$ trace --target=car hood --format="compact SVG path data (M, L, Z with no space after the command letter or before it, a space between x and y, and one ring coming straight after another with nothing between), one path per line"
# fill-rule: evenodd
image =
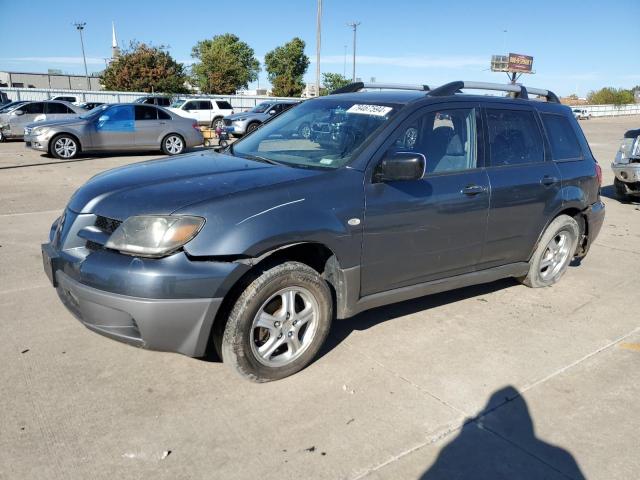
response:
M71 116L64 118L60 119L40 121L34 122L27 124L27 127L47 127L64 126L82 123L86 120L81 119L76 116Z
M169 158L138 163L110 170L92 178L74 194L67 207L78 213L91 213L124 221L128 216L149 214L167 215L187 206L246 191L269 187L320 174L321 171L274 165L213 152L199 152Z
M237 118L255 119L263 121L267 116L267 114L265 113L246 112L242 113L243 112L239 113L238 113L226 116L225 119L228 119L232 121L239 119Z

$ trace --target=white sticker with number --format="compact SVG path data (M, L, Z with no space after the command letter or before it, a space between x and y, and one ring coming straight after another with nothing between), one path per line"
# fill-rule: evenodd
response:
M365 104L355 104L349 108L346 112L349 113L370 115L377 116L385 116L394 108L386 106Z

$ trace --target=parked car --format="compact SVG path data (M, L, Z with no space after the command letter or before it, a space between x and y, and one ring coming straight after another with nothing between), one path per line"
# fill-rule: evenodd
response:
M586 109L573 108L572 111L575 118L579 120L587 120L591 119L592 114Z
M84 109L85 110L92 110L92 109L105 104L104 102L85 102L78 105L79 107Z
M167 156L183 153L190 148L203 143L203 137L196 123L192 120L181 117L162 108L151 105L131 104L105 104L80 117L67 120L34 123L25 127L25 141L27 147L48 153L60 159L70 159L76 157L80 152L101 151L150 150L161 149Z
M0 106L0 113L3 113L12 110L17 107L17 106L28 102L26 101L13 101L6 104Z
M158 95L149 95L147 96L140 97L134 101L134 103L143 104L149 104L156 105L164 107L169 107L172 102L172 98L168 96Z
M256 129L265 121L275 115L279 114L300 103L295 101L280 101L276 102L264 102L259 104L251 110L247 112L243 112L234 114L224 117L224 125L228 133L238 137L252 132Z
M23 139L25 126L31 123L49 120L57 120L69 118L76 118L86 111L67 102L59 101L29 101L15 107L4 112L0 113L0 129L5 138Z
M0 91L0 106L3 106L9 103L10 103L10 101L6 93L2 91Z
M207 98L189 98L178 100L173 103L170 110L182 116L190 118L196 119L200 125L206 125L212 128L222 128L224 125L223 118L234 113L233 109L230 103L226 101Z
M640 129L626 131L623 140L612 165L612 168L615 176L614 183L614 187L618 198L623 201L629 200L632 197L636 197L640 196Z
M606 212L600 198L601 171L572 112L547 90L527 89L547 97L547 102L529 101L526 87L469 82L453 82L430 91L389 90L388 84L380 91L359 92L367 84L350 84L342 93L312 99L281 114L221 153L207 152L130 165L95 176L75 192L42 248L44 268L65 306L90 330L141 347L202 357L211 344L236 371L254 381L270 381L291 375L310 363L324 343L334 317L342 319L377 306L510 276L530 287L546 287L558 282L574 257L584 257L599 233ZM287 136L291 124L308 115L336 120L328 126L333 134L322 142ZM518 98L458 94L462 88L516 91Z
M77 100L78 99L74 96L67 96L61 95L63 96L56 96L50 99L52 100L63 101L71 103L75 103Z

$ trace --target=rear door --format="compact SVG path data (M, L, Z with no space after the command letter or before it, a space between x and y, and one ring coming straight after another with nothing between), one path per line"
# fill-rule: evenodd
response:
M556 208L561 204L559 193L561 187L560 174L555 164L546 154L539 117L532 107L502 104L489 104L484 110L488 150L487 172L491 186L491 192L486 241L480 268L485 268L512 263L528 261L539 236Z
M161 129L160 121L158 117L158 110L155 106L147 105L135 105L134 109L135 119L135 141L136 147L142 148L147 147L151 148L153 147L158 148L160 145L160 141L159 137Z
M377 183L370 182L365 186L366 204L362 260L361 295L368 295L383 291L470 272L474 270L481 257L489 205L489 186L487 174L482 166L482 135L478 135L480 120L478 104L456 103L454 107L426 107L410 117L393 135L383 148L383 152L417 152L426 158L426 172L420 180Z

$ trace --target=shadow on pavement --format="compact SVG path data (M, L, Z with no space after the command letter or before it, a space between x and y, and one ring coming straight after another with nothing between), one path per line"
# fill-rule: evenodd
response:
M525 400L514 387L508 386L497 391L490 397L484 410L475 417L469 420L452 441L443 447L435 461L421 476L421 480L482 479L492 480L505 479L537 480L551 478L580 480L585 478L575 459L568 451L545 442L535 436L534 425Z

